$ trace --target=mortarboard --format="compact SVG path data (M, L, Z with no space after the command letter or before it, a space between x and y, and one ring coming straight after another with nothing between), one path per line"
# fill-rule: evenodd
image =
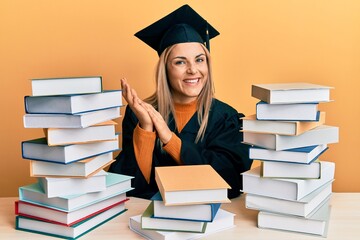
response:
M184 5L147 27L139 31L134 35L158 52L158 56L168 47L177 43L194 42L205 43L206 47L210 50L209 40L220 33L214 28L204 19L188 5Z

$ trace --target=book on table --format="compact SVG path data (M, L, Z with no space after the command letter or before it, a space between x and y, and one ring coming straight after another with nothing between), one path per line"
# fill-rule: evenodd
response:
M331 208L329 201L327 201L324 203L308 217L301 217L292 215L275 213L262 211L258 212L258 227L261 228L294 232L308 234L326 237L327 235L329 223Z
M48 146L47 143L46 138L41 138L22 142L22 157L26 159L44 161L61 163L63 164L67 164L85 159L109 152L112 152L119 149L118 135L116 135L116 139L114 140L94 142L82 144L76 144L53 146Z
M289 149L280 151L277 151L269 149L257 147L249 147L249 158L258 160L267 161L276 161L281 162L298 163L307 164L312 162L315 160L328 149L327 144L320 144L322 145L317 145L305 147Z
M133 231L142 236L148 239L159 240L192 239L202 238L214 233L223 231L228 229L234 227L234 214L230 212L226 211L220 208L215 217L213 222L208 222L206 229L204 233L179 232L173 231L160 231L154 230L142 229L141 224L141 215L133 216L129 218L129 228Z
M273 134L263 133L247 132L243 132L243 139L244 143L254 145L260 147L274 150L278 151L282 150L291 149L309 146L324 144L337 143L339 140L339 128L334 126L322 125L297 136L292 136Z
M257 120L255 114L241 118L243 123L242 131L253 132L265 133L269 133L283 135L299 135L307 131L324 124L325 122L325 112L321 112L318 121L283 121L261 120Z
M154 217L159 218L166 218L184 220L202 221L207 222L212 222L218 211L220 209L221 203L193 204L195 205L185 205L165 206L161 196L160 191L151 198L154 204Z
M321 169L323 162L319 160L317 160L308 164L289 163L285 162L267 161L261 161L261 169L262 177L275 178L284 178L307 179L316 179L320 178L321 174Z
M83 208L73 211L69 212L57 210L47 207L31 203L20 201L15 201L15 214L21 216L39 220L63 225L70 226L89 218L97 214L105 211L114 206L122 204L125 210L125 201L127 201L126 193L124 193L87 206Z
M293 82L295 83L282 83L260 84L256 84L252 85L251 96L258 99L268 103L274 104L287 103L306 103L313 102L311 103L326 102L330 102L330 91L332 87L309 83Z
M164 202L165 206L176 205L198 204L203 203L223 203L230 202L227 196L227 189L231 187L226 182L210 165L185 165L181 166L159 167L155 167L155 179Z
M106 189L102 191L83 194L79 194L49 198L46 195L41 188L40 184L36 183L20 187L19 190L19 200L22 201L32 203L50 208L68 212L83 208L90 205L109 198L125 193L133 189L131 186L131 179L134 177L118 174L108 172L106 176Z
M74 114L24 114L23 119L24 127L27 128L83 128L88 127L92 125L111 120L121 117L120 111L120 107L115 107L113 108L93 111L84 113Z
M261 177L261 166L254 168L242 173L243 181L243 192L265 196L270 197L278 198L288 200L299 200L312 192L327 183L334 180L335 167L335 163L329 162L324 161L321 168L321 177L318 179L296 179L274 178L265 178Z
M62 145L73 144L79 144L99 141L112 140L116 139L116 122L110 120L108 121L97 124L84 128L45 128L44 130L45 136L47 140L47 144L50 146Z
M122 106L122 90L108 90L103 92L88 94L62 95L40 96L25 96L24 99L25 105L25 109L26 113L36 114L37 113L42 113L46 114L50 113L63 114L72 114L88 112L98 110L111 108L118 107Z
M106 189L106 178L107 172L103 170L94 175L90 177L86 178L70 178L48 177L41 177L37 179L41 187L45 194L49 198L63 196L78 194L82 194L94 192L98 192L102 191Z
M74 77L52 78L45 78L31 79L32 96L57 95L80 94L93 93L97 93L101 92L103 88L102 83L102 76L84 76L82 77Z
M70 239L76 239L91 231L110 220L126 211L126 209L124 209L124 205L119 204L112 207L108 209L82 221L70 226L48 222L26 217L20 216L16 216L15 226L17 230L21 230L34 233L42 234L50 236L63 238Z
M183 220L163 218L158 218L154 217L154 202L153 204L152 200L146 209L141 216L141 225L142 229L156 230L161 231L170 231L185 232L189 232L204 233L206 228L207 224L206 222L198 221Z
M328 182L323 185L304 197L296 201L292 200L287 200L254 194L247 193L245 196L245 207L248 209L285 214L307 217L325 201L326 201L331 197L332 191L332 182Z
M35 177L69 177L86 178L91 176L100 171L113 162L114 162L113 156L113 152L110 152L102 154L89 158L68 164L61 164L54 162L39 161L35 160L30 160L30 176Z
M262 101L256 104L256 118L259 120L283 121L319 121L320 113L318 110L318 103L308 103L286 104L269 104Z

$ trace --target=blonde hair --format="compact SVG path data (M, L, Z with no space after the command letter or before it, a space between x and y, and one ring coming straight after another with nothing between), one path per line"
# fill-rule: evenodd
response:
M174 105L167 75L166 65L168 60L169 55L175 45L172 45L163 51L161 55L157 64L156 71L156 89L154 93L149 97L145 101L149 103L157 109L167 123L169 124L170 114L175 115ZM208 78L203 88L198 97L197 102L197 112L198 120L200 127L195 140L195 143L197 143L202 140L203 140L206 130L208 124L209 114L214 93L214 86L212 78L211 58L209 52L204 45L199 43L203 49L205 53L207 61L208 71Z

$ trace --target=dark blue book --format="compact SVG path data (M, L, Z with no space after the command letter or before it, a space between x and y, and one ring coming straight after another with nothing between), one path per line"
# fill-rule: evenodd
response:
M153 217L157 218L161 218L181 220L199 221L208 222L212 222L218 211L220 209L221 203L198 204L190 205L185 205L165 206L161 196L160 192L156 193L151 199L154 203L154 215Z

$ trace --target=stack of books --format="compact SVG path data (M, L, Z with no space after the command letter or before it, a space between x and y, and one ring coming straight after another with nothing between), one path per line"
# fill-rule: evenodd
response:
M330 87L306 83L288 83L286 84L260 84L252 86L252 96L260 100L256 107L256 114L243 118L243 126L244 142L252 145L249 151L250 158L262 161L260 166L243 173L243 192L247 192L245 202L247 208L258 210L258 227L318 235L326 237L331 207L329 203L332 191L332 183L334 179L335 166L334 162L320 161L320 157L328 148L328 144L339 142L339 127L325 125L325 113L318 110L318 104L330 101Z
M125 204L127 200L126 194L131 188L131 177L123 175L105 172L104 168L113 162L113 152L119 149L118 135L116 132L114 119L120 117L120 108L122 104L121 90L102 91L102 77L76 77L78 78L35 79L31 80L32 88L32 96L25 96L25 107L24 124L26 128L43 128L45 137L22 142L22 157L30 162L30 176L37 178L38 182L19 188L19 200L15 202L16 223L16 229L31 232L71 239L77 238L126 211Z
M185 166L157 167L155 170L155 176L156 182L159 188L159 192L153 196L150 203L144 212L140 215L130 217L129 222L130 229L143 236L150 239L191 239L203 237L215 232L221 231L230 228L234 226L234 214L220 208L222 203L227 203L231 201L227 198L227 190L229 186L213 168L209 165L189 165Z

